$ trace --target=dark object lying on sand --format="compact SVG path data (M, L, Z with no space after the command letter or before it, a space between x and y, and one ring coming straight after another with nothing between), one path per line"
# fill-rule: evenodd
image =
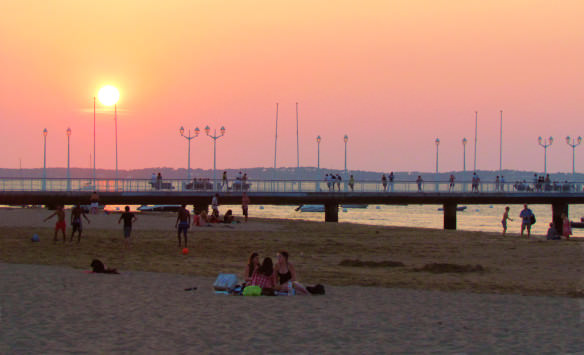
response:
M106 268L104 264L100 260L96 259L94 259L91 264L94 273L98 273L115 274L119 274L119 273L116 269L112 269Z
M338 264L341 266L364 267L401 267L406 266L402 262L396 261L382 261L378 262L372 261L362 261L357 259L353 260L349 259L344 259Z
M465 265L442 263L433 263L429 264L425 264L422 268L417 268L413 271L423 272L440 273L459 273L478 272L482 272L486 271L484 267L480 265Z
M306 289L313 295L323 295L325 294L325 290L323 285L319 284L314 285L316 286L307 286Z

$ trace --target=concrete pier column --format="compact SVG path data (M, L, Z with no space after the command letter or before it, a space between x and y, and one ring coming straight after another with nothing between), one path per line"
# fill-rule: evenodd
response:
M457 204L452 202L448 202L450 203L444 203L443 205L444 217L444 229L451 230L456 230L457 218L456 211L457 213Z
M561 216L562 213L565 213L568 217L569 215L569 207L568 203L564 202L556 202L552 204L552 219L558 233L562 234L563 230L563 222ZM543 226L547 228L547 224Z
M338 222L338 204L334 203L335 204L331 203L332 204L325 204L325 222Z

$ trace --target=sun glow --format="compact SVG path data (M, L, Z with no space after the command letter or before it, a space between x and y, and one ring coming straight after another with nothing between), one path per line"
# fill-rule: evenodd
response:
M107 106L110 106L116 104L119 99L119 91L114 87L110 85L108 85L103 87L99 90L98 97L99 101L103 104Z

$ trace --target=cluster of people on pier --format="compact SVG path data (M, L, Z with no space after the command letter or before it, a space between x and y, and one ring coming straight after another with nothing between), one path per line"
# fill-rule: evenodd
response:
M513 186L515 191L536 192L571 192L576 190L576 186L572 183L569 183L566 179L563 183L558 181L552 181L548 173L545 176L541 175L534 174L533 180L531 184L525 180L521 181L516 181Z

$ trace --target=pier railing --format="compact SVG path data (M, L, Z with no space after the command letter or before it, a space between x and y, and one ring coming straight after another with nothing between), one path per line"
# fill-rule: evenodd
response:
M474 192L470 181L457 181L453 186L447 181L425 181L418 186L417 181L396 181L387 184L386 188L378 181L356 181L351 189L347 180L331 186L326 181L318 180L245 180L247 181L234 180L224 184L220 181L201 179L195 181L182 179L165 179L161 181L156 181L148 179L97 179L87 178L83 179L47 178L0 178L0 191L7 192L11 191L30 192L40 191L57 192L71 191L104 192L138 192L161 193L184 192L256 192L273 193L346 192L393 193L436 192L444 193L453 192L503 193L526 192L583 192L584 181L559 182L538 184L528 183L507 183L501 184L481 182Z

